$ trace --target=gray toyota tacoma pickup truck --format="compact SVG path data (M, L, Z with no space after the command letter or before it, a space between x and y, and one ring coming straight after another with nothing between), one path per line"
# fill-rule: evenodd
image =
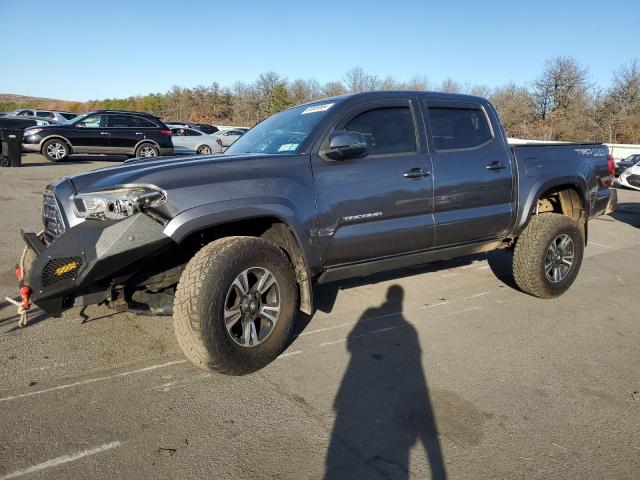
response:
M313 314L313 285L496 249L512 250L514 280L523 292L542 298L557 297L569 288L578 274L587 238L588 220L606 211L615 167L606 147L600 144L542 144L510 146L495 109L486 99L471 96L411 91L366 93L329 98L288 109L258 124L231 146L225 155L130 160L121 165L63 178L45 188L43 206L44 229L40 234L23 232L26 247L18 271L25 308L32 302L55 317L72 305L104 303L121 310L143 305L153 312L172 313L177 338L187 358L203 368L234 375L250 373L273 361L286 345L297 310Z

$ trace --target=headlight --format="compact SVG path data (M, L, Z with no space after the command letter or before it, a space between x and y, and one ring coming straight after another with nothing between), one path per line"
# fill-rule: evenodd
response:
M26 129L23 134L25 137L28 136L34 135L44 130L41 128L35 128L33 129Z
M104 220L104 219L117 220L123 219L143 210L152 207L156 207L166 202L166 195L162 190L146 187L129 187L89 193L78 194L74 199L76 210L76 215L81 218Z

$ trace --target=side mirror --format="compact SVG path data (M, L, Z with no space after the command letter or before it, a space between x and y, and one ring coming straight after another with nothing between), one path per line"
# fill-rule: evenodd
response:
M332 160L341 160L364 156L367 154L368 148L364 136L358 132L337 130L331 133L329 149L322 151L321 154Z
M77 128L85 128L85 124L82 122L78 122L80 123L76 123L75 126Z

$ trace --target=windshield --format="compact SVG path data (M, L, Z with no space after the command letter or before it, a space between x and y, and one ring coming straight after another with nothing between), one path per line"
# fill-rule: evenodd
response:
M225 153L230 154L254 153L275 154L292 154L297 153L301 145L307 138L314 128L335 103L326 102L296 107L277 114L265 120L251 129L237 140L232 145Z

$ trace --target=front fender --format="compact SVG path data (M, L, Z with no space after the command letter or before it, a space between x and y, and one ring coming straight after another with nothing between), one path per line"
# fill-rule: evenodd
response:
M163 233L178 244L190 235L199 231L227 223L263 217L273 217L277 218L288 226L296 238L307 265L312 267L316 263L312 256L309 241L309 233L299 219L292 205L284 199L277 197L253 197L255 198L237 199L206 204L183 211L176 215L165 227Z

